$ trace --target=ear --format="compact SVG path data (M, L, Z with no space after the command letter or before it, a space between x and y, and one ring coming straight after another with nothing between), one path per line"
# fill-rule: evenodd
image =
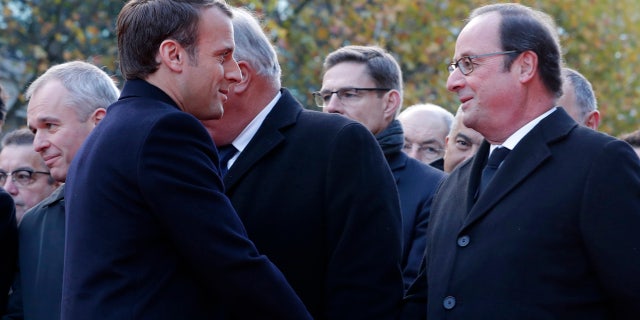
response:
M157 62L166 66L172 71L181 72L184 63L186 63L187 53L179 43L172 39L166 39L160 44L157 59L156 57Z
M395 119L397 112L401 106L401 102L402 100L399 91L393 89L386 93L386 97L384 99L385 106L384 107L384 119Z
M538 59L537 54L532 51L526 51L521 53L519 57L514 61L514 66L516 67L519 74L519 79L521 83L529 82L537 73Z
M94 125L95 126L103 119L106 114L106 109L102 108L97 108L92 114L90 118L90 120Z
M247 90L253 78L254 70L251 65L245 61L236 61L240 69L242 78L240 82L235 83L231 86L231 90L238 94L239 94Z
M589 112L587 116L585 118L585 126L597 131L600 121L600 114L598 110L594 110L594 111Z

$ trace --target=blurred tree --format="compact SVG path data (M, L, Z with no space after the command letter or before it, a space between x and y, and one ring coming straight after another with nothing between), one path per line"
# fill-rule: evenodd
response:
M354 44L364 45L375 44L383 47L395 55L403 70L405 86L405 106L421 102L433 102L454 112L458 105L454 95L447 91L445 85L448 74L445 66L454 53L455 39L470 11L487 0L314 0L228 0L231 5L246 6L262 16L265 28L279 51L283 72L283 82L307 107L315 109L310 93L320 88L322 63L328 53L343 45ZM570 2L559 0L528 0L521 3L543 10L556 18L563 45L567 65L578 70L590 79L595 89L603 116L601 130L614 135L639 128L640 80L636 74L640 49L637 38L640 33L640 6L636 0L579 0ZM111 74L116 74L116 47L113 26L117 15L124 1L66 0L0 0L2 15L0 19L0 53L4 59L0 66L0 77L12 83L22 92L26 84L50 65L72 59L84 59L105 67ZM19 117L25 103L20 97L9 116ZM6 66L6 61L12 61L12 67Z
M55 0L0 0L0 9L2 13L0 20L0 27L3 35L0 39L0 54L6 66L13 65L13 68L3 68L0 73L4 85L12 89L8 91L16 92L8 114L8 126L21 126L25 124L25 101L21 94L29 83L46 70L49 66L76 59L88 61L105 68L109 74L115 74L117 49L114 33L115 18L123 3L119 1Z

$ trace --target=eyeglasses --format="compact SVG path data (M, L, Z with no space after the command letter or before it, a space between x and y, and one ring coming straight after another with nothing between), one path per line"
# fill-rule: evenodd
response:
M403 146L403 151L408 154L415 149L417 154L419 155L421 159L424 159L428 161L432 161L441 158L444 152L444 148L439 148L435 146L426 144L421 144L415 143L405 142Z
M510 54L519 52L516 50L512 50L508 51L496 52L491 53L476 55L468 56L464 56L454 62L448 63L448 70L451 74L457 69L459 69L463 75L469 75L473 70L473 59L484 57L488 57L492 56Z
M9 173L0 170L0 185L4 185L9 175L11 176L13 182L20 186L25 187L31 184L35 181L34 174L43 174L50 175L50 172L38 171L33 170L29 169L19 169Z
M350 104L355 102L363 96L361 92L382 91L386 91L393 90L390 88L342 88L335 91L331 91L327 90L312 93L315 102L318 107L322 108L328 105L331 98L333 94L336 94L339 100L344 104Z

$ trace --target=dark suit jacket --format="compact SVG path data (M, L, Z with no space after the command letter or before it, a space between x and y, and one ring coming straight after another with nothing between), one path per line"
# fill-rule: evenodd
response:
M9 291L14 275L17 263L17 248L18 236L15 213L15 206L12 198L4 189L0 188L0 253L3 257L0 260L0 311L4 312L6 305Z
M400 269L400 212L397 193L392 174L375 139L368 130L358 123L337 115L304 110L289 92L285 91L258 131L224 178L228 194L256 247L278 266L316 319L391 319L396 317L402 295L402 281Z
M521 140L504 161L488 188L473 204L481 171L487 157L489 146L485 141L473 160L465 163L446 180L434 199L428 236L430 240L427 251L427 281L419 284L428 287L428 319L637 319L640 314L640 237L636 236L640 228L640 164L632 149L622 141L577 125L561 108L543 120Z
M60 306L62 285L65 227L64 184L49 196L25 214L19 226L19 272L15 280L12 293L10 297L7 316L2 319L54 320L60 318Z
M444 172L407 156L404 152L399 151L391 155L387 160L394 176L399 195L402 215L403 241L402 263L404 284L407 288L416 278L420 264L423 259L427 241L426 232L429 220L430 208L436 189L445 176Z
M306 310L278 270L263 256L258 254L226 196L219 176L218 157L212 140L200 122L190 114L181 111L164 92L142 80L126 81L120 100L112 105L105 117L89 136L75 157L70 168L65 192L67 227L62 299L62 319L216 319L216 303L223 305L230 316L245 319L308 319Z

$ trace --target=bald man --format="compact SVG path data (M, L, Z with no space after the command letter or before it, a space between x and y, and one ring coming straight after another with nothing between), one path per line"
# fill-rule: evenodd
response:
M398 117L403 129L405 142L402 150L411 157L442 170L444 165L443 158L445 150L445 138L449 134L454 118L453 114L440 106L429 104L419 104L411 106L402 111Z

